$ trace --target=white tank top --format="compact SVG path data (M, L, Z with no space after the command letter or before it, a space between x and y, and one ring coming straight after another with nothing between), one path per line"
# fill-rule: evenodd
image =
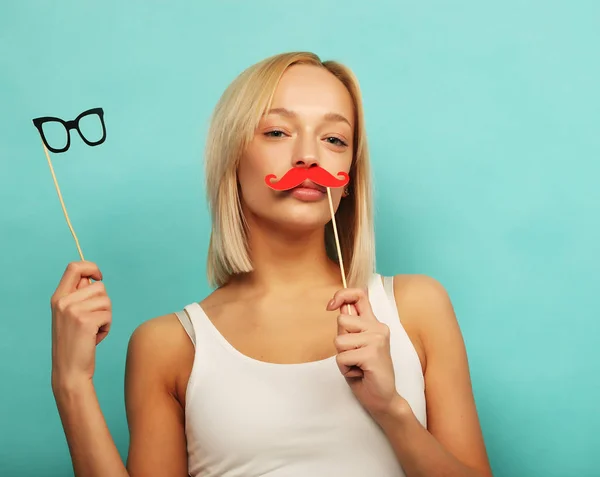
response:
M186 392L185 429L187 439L188 469L190 477L251 477L258 476L281 477L401 477L405 475L385 435L356 399L337 366L335 356L318 361L296 364L274 364L253 359L236 350L220 333L197 303L192 303L176 314L195 345L195 357ZM391 334L391 353L395 370L397 390L408 402L419 421L426 427L426 411L423 374L418 356L400 321L394 299L392 277L385 277L383 285L379 274L374 274L368 286L369 297L376 317L389 326Z

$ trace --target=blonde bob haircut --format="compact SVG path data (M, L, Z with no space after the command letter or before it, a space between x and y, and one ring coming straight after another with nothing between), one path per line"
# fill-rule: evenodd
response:
M355 121L353 160L350 171L349 196L342 199L336 214L336 220L348 287L366 287L375 270L375 252L371 176L364 122L361 93L357 79L349 68L335 61L321 61L316 54L308 52L290 52L269 57L247 68L225 90L214 110L207 136L205 172L207 197L211 212L212 226L207 261L207 276L211 287L219 287L227 283L233 274L250 273L253 269L247 245L246 225L241 206L237 175L237 168L247 146L253 138L261 118L268 110L280 78L290 66L299 64L310 65L326 69L341 81L350 93L354 105ZM329 257L337 263L337 252L331 220L325 227L324 243Z

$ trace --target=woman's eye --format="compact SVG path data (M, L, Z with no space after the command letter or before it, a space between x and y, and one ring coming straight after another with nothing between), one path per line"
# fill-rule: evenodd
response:
M265 136L270 137L277 137L275 138L283 137L285 133L283 131L279 130L273 130L265 133Z
M336 137L328 137L326 140L330 143L337 146L342 146L344 147L348 145L343 141L340 139Z

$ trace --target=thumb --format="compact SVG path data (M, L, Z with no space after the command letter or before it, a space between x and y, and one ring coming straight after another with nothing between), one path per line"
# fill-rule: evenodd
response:
M348 315L358 316L358 313L354 305L350 304L345 304L340 307L340 313ZM345 328L340 325L339 321L338 319L337 330L337 334L340 335L347 334L348 332Z
M97 345L102 341L103 341L110 331L111 324L110 323L106 323L99 328L96 337L96 345Z
M76 284L76 289L78 290L88 286L92 284L92 282L90 278L86 277L82 277L79 281L77 285Z

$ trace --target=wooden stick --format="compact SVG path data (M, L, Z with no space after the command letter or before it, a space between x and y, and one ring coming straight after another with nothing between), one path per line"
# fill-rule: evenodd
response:
M70 229L75 241L78 251L80 257L83 262L85 260L77 237L73 228L70 221L61 193L52 164L48 151L45 145L42 140L42 143L44 150L49 166L58 195L67 223ZM89 283L92 283L91 279L88 278Z
M345 273L343 261L336 223L335 216L330 188L327 186L327 192L332 222L334 234L337 250L338 258L340 266L342 280L344 288L347 288L347 285ZM348 315L352 315L350 306L347 306Z

